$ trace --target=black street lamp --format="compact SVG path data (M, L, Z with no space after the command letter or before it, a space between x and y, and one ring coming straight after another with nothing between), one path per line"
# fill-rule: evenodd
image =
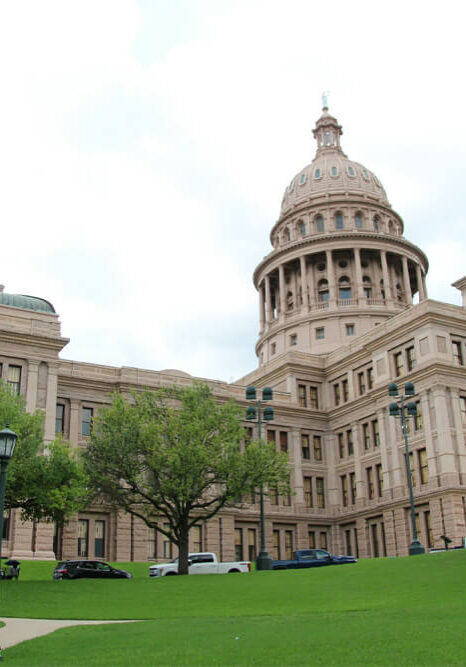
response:
M425 549L418 539L412 481L412 475L409 457L407 416L411 416L415 417L417 414L417 407L415 402L410 401L405 404L405 399L415 395L414 383L408 382L404 385L405 394L399 394L396 383L390 383L388 389L389 396L394 397L398 397L398 401L390 403L389 408L389 415L401 419L401 423L405 446L405 458L410 499L413 540L409 546L409 555L416 555L425 553Z
M10 460L13 455L18 435L10 429L8 423L5 428L0 431L0 462L1 466L0 477L0 565L1 563L2 544L3 532L3 520L4 504L6 484L6 469Z
M261 428L263 415L264 421L271 421L274 417L273 407L265 406L262 413L262 401L269 401L273 399L273 391L269 386L262 389L262 400L256 400L256 389L253 385L246 388L246 400L256 402L256 406L249 406L246 411L246 419L250 421L257 419L258 427L258 436L259 442L262 442L262 437ZM259 555L256 559L256 570L272 570L272 559L266 551L265 528L264 495L263 483L260 484L260 524L261 546Z

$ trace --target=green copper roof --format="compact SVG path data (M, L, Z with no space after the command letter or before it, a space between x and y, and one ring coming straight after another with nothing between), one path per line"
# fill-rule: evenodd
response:
M13 294L8 294L4 292L0 292L0 305L5 305L13 307L41 312L54 313L56 312L52 304L44 299L27 295Z

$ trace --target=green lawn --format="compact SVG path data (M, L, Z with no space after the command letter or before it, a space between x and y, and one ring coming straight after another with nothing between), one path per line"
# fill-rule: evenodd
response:
M5 662L14 665L139 665L425 665L466 665L466 646L463 638L466 616L466 551L458 551L406 558L360 561L356 564L298 571L286 571L216 576L147 578L148 564L119 564L134 573L133 580L95 581L51 581L51 563L23 563L20 582L1 582L0 615L45 618L108 619L143 619L138 624L68 628L3 651Z

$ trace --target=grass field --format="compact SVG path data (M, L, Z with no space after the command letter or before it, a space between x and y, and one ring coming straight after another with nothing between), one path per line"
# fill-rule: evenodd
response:
M134 574L133 580L96 581L51 581L52 564L23 562L20 582L1 582L0 615L15 617L86 619L141 619L140 623L68 628L5 650L3 654L6 664L34 666L75 665L353 665L466 665L466 644L463 639L466 616L466 551L458 551L406 558L360 561L356 564L298 571L288 571L216 576L148 578L148 564L119 564Z

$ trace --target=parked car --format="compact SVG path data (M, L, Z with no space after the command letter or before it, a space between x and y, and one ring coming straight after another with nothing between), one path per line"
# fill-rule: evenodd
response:
M332 555L327 551L320 549L305 549L294 552L292 560L277 560L272 562L272 569L276 570L291 569L299 569L351 563L355 563L358 561L353 556L337 555Z
M108 579L123 578L132 578L132 575L127 571L114 568L105 562L92 560L70 560L58 563L53 572L53 579L99 578Z
M189 553L188 560L189 565L188 570L188 574L217 574L247 572L251 572L251 563L246 561L222 563L218 562L216 555L211 552L205 552L201 553ZM149 577L158 577L178 574L178 559L174 559L171 563L154 564L149 567Z

